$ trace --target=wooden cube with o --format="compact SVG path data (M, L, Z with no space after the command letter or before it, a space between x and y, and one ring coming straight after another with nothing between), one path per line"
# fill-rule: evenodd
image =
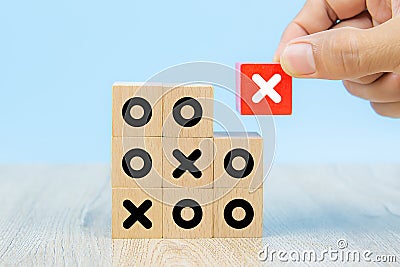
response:
M161 137L112 137L112 161L111 172L112 188L162 188L162 146Z
M163 189L163 238L209 238L213 237L213 206L212 202L213 198L213 189L181 188L182 189L171 188L169 189Z
M112 188L112 238L118 239L137 238L162 238L163 217L162 198L162 189L138 189Z
M263 202L263 192L262 187L254 191L249 191L249 189L239 188L228 189L226 188L214 188L214 197L215 201L213 205L214 217L214 237L222 237L226 238L231 237L262 237Z
M162 105L163 87L161 83L135 83L119 82L113 84L112 113L112 136L151 136L162 137Z
M213 114L214 110L213 87L210 85L194 84L192 85L164 85L163 108L163 136L176 138L183 137L188 137L192 138L199 137L213 137Z
M215 157L214 164L214 187L219 188L231 188L235 187L238 188L257 189L262 184L263 178L263 142L262 138L258 133L250 132L241 132L229 133L222 132L218 133L214 133Z

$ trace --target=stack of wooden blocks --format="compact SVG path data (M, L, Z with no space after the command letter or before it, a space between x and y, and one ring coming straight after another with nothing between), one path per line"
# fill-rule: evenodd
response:
M262 237L263 194L262 190L263 168L263 141L261 136L256 133L213 133L214 89L209 85L179 85L136 83L114 83L113 87L112 146L112 238L196 238L241 237Z

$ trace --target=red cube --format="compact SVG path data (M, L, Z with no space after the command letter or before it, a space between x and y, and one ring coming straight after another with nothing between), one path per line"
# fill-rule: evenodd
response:
M237 89L236 96L237 110L243 115L292 115L292 77L286 74L278 63L257 64L255 63L237 63L236 67L238 71L237 76Z

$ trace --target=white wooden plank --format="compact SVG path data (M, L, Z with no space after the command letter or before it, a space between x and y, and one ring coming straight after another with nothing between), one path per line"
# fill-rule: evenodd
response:
M377 254L396 254L400 262L400 165L391 165L297 165L275 166L264 186L264 240L256 239L141 240L116 240L112 242L110 237L111 205L111 187L109 179L109 167L105 165L60 165L56 166L36 165L14 165L0 166L0 265L156 265L160 264L205 265L258 265L257 253L267 242L271 249L302 250L310 249L321 250L331 247L335 248L338 239L343 238L348 242L349 248L361 251L367 249ZM340 262L331 264L340 266Z

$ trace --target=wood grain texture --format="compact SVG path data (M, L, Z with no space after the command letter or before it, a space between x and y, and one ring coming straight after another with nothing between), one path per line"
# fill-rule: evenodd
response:
M261 266L261 262L258 259L258 255L259 249L262 245L262 240L259 238L228 239L216 238L210 239L164 239L118 240L113 240L113 255L112 262L114 266L210 266Z
M162 189L140 189L112 188L112 238L118 239L131 238L162 238L163 226L163 222ZM151 205L143 214L151 223L151 225L147 230L139 219L131 226L127 227L123 227L124 221L133 214L123 205L124 201L130 201L134 206L134 208L140 209L140 206L146 201L150 201ZM137 212L133 212L134 215L137 215L141 217L142 215Z
M215 132L214 135L215 154L214 167L214 187L219 188L245 188L254 190L261 186L262 186L263 174L263 139L258 133L246 133L242 132L234 133ZM241 178L234 177L228 173L225 167L225 159L233 158L228 156L230 152L237 150L240 149L249 153L250 156L244 157L242 156L235 156L232 161L232 167L236 170L243 170L242 173L247 175ZM252 171L247 174L244 170L247 165L245 160L249 161L251 156L253 167L248 169ZM240 164L235 165L237 160L241 160Z
M178 189L174 188L167 189L163 189L163 214L164 212L163 221L163 238L209 238L213 237L213 205L212 201L213 197L213 189L207 189L185 188ZM202 213L200 222L195 226L189 229L185 229L177 224L173 217L173 211L180 201L185 199L194 200L201 208L201 213ZM191 214L185 218L182 210L181 214L184 221L189 221L194 218L193 209Z
M210 85L194 84L192 85L179 86L175 87L172 85L164 85L163 108L163 136L170 137L213 137L214 98L214 88ZM195 99L200 104L202 111L202 116L200 121L195 125L191 127L183 127L176 122L173 115L173 109L178 100L179 100L185 97L189 97ZM182 114L184 116L183 111Z
M47 265L109 265L111 253L111 195L109 174L109 166L105 165L75 166L61 165L48 166L40 165L11 165L0 167L0 199L4 205L0 210L0 265L42 266Z
M154 136L158 137L162 136L162 103L163 87L161 83L143 83L121 82L117 82L113 84L112 93L112 136L122 136L126 137L133 136ZM123 115L123 107L129 99L134 97L139 97L145 99L152 108L152 115L149 121L145 125L138 127L134 127L125 122ZM140 108L137 113L135 109L127 110L136 119L141 117L141 113L144 109ZM139 105L135 106L139 107Z
M197 188L212 188L213 182L213 170L214 166L213 162L214 156L214 146L212 138L174 138L162 137L163 153L163 187L168 188L177 188L181 187L190 188L196 187ZM201 154L194 162L194 166L201 172L201 177L197 178L191 173L189 171L185 171L180 177L175 178L173 175L174 171L181 165L181 161L178 160L174 154L174 150L178 149L186 158L196 150L200 150Z
M346 239L351 250L371 250L375 254L394 254L400 257L400 164L369 165L346 165L275 165L264 185L264 199L263 238L225 239L160 239L111 240L111 186L109 177L110 167L106 165L0 165L0 200L2 204L0 210L0 265L47 266L72 265L93 266L205 266L217 265L224 266L258 266L257 255L263 244L268 243L271 249L302 250L314 249L321 251L329 247L335 247L338 239ZM268 266L282 266L280 262L267 262ZM364 263L359 266L388 266ZM330 266L344 266L340 261Z
M263 192L261 188L251 192L247 189L243 188L235 188L227 193L225 188L216 188L214 191L214 198L219 200L214 201L214 237L247 237L262 238L263 199ZM240 207L241 213L235 216L235 210L239 209L239 207L235 208L231 213L236 226L237 222L245 221L245 215L250 216L250 209L253 213L253 217L247 226L243 228L235 228L229 225L225 216L224 215L227 204L237 200L244 201L250 205L248 214L246 214L244 207Z
M112 188L162 188L162 141L161 137L112 137L112 162L111 166ZM122 167L122 163L125 155L132 149L141 149L147 152L151 160L151 169L145 176L132 178L132 174L128 175ZM145 164L143 160L139 160L139 157L134 157L130 162L126 162L126 164L130 164L134 170L141 170L143 165ZM138 161L140 162L138 166L133 165Z

